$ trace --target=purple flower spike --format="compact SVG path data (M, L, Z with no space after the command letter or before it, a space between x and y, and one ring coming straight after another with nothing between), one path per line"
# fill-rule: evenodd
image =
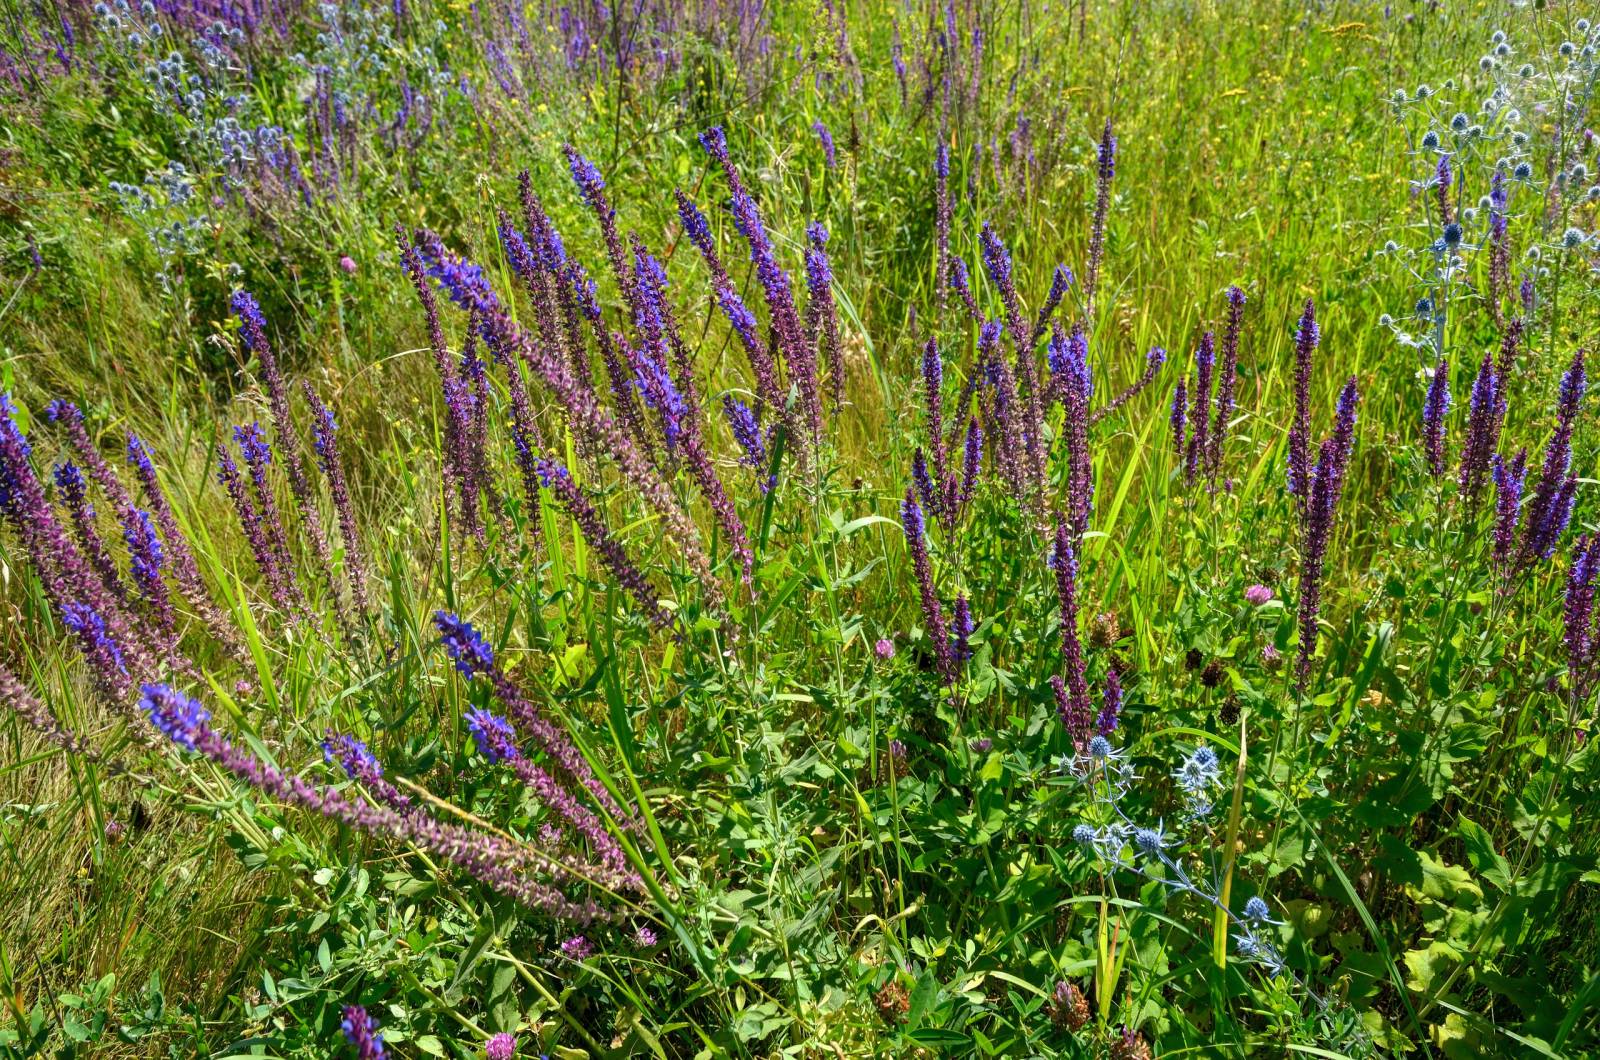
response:
M363 782L382 778L383 770L380 762L370 751L365 742L346 734L339 734L329 731L321 745L324 753L324 761L330 764L337 762L348 777Z
M541 458L537 461L538 473L546 488L550 490L619 584L631 594L653 624L663 627L671 623L671 614L659 604L657 595L646 577L631 561L621 543L606 526L600 513L578 487L567 469L552 461Z
M1585 705L1600 676L1600 632L1594 628L1596 581L1600 568L1600 538L1592 534L1578 536L1573 546L1564 603L1564 632L1568 656L1569 694L1575 707Z
M1310 462L1309 451L1311 443L1310 396L1313 356L1320 340L1320 330L1316 321L1314 302L1308 298L1295 335L1294 419L1290 427L1287 481L1288 492L1304 504L1310 496Z
M492 764L517 756L515 730L508 721L484 709L478 708L466 712L465 719L470 733L480 753Z
M1501 405L1503 381L1499 379L1491 354L1485 353L1471 389L1465 441L1460 465L1459 480L1461 494L1469 509L1473 506L1488 476L1491 460L1498 447L1503 417Z
M1221 473L1222 453L1230 421L1234 411L1239 351L1246 297L1239 286L1230 286L1227 295L1229 310L1223 334L1221 366L1218 374L1214 420L1211 430L1207 461L1209 476L1214 484Z
M951 257L948 266L948 288L959 296L974 321L982 321L983 317L978 307L971 288L968 270L965 260L959 257Z
M812 128L817 136L824 153L825 162L828 169L836 169L836 154L834 140L826 125L819 120L813 124Z
M756 471L762 494L768 492L773 483L767 476L768 459L759 421L754 412L746 405L728 395L723 396L723 410L730 429L742 452L740 462Z
M973 416L969 419L964 448L963 469L959 498L960 506L964 509L971 503L981 471L983 448L983 434L977 416Z
M1519 558L1519 563L1526 564L1552 555L1570 520L1575 501L1577 480L1571 473L1573 431L1587 385L1583 350L1579 349L1566 373L1562 377L1558 393L1556 428L1547 444L1539 478L1530 502Z
M912 489L908 487L901 506L902 521L908 550L912 560L928 634L934 650L937 670L946 684L953 680L955 672L954 659L943 613L933 582L930 557L927 549L925 520L922 509L915 498Z
M493 652L489 645L471 624L457 615L439 609L435 614L435 624L441 635L443 644L459 672L468 679L491 672L495 666Z
M142 687L141 708L147 712L153 725L176 744L190 751L197 751L197 740L206 729L212 715L200 702L165 684L147 684Z
M1214 335L1208 331L1203 334L1195 354L1196 370L1194 387L1190 395L1190 411L1189 420L1191 428L1185 464L1186 477L1190 482L1197 476L1208 448L1214 365Z
M935 240L936 244L935 279L941 313L947 301L947 289L944 279L950 275L952 263L949 250L952 210L949 186L949 147L941 140L937 145L934 162L935 182ZM971 304L970 290L964 299Z
M304 470L290 409L287 389L275 353L265 334L265 323L258 304L249 292L240 289L231 296L230 305L240 322L242 340L260 362L262 379L267 390L278 451L292 494L295 512L309 540L322 577L330 578L331 554L317 507L317 501ZM263 520L286 556L287 552L275 507L265 499L259 499ZM343 614L338 591L329 578L330 597L342 620ZM255 477L260 469L247 450L244 455ZM263 479L256 476L258 492Z
M358 1060L382 1060L387 1056L383 1043L382 1035L378 1031L378 1025L361 1006L346 1006L343 1011L341 1029L345 1037L355 1048Z
M103 617L91 607L77 603L68 603L62 606L61 614L63 625L74 634L93 674L96 687L104 698L111 703L123 701L132 687L120 646L108 630Z
M1093 715L1086 675L1086 664L1078 631L1078 563L1070 530L1066 520L1057 518L1052 559L1057 584L1063 667L1065 671L1064 689L1060 677L1051 678L1056 692L1059 713L1075 748L1081 751L1088 743Z
M971 660L973 652L970 641L975 628L968 599L965 594L960 594L954 604L952 624L952 647L955 660L960 664Z
M1096 197L1088 253L1088 265L1083 294L1087 312L1092 314L1104 252L1106 226L1109 212L1112 181L1114 177L1117 143L1111 119L1107 117L1097 151Z
M1492 476L1496 491L1495 522L1493 537L1492 557L1497 566L1509 575L1514 557L1513 551L1520 514L1520 506L1525 479L1527 451L1523 447L1509 464L1497 453L1492 457Z
M1449 386L1449 367L1447 359L1441 359L1435 367L1423 408L1423 447L1428 461L1430 472L1434 477L1443 476L1445 469L1444 447L1445 429L1445 419L1452 405L1452 397Z
M1102 710L1098 716L1096 726L1099 735L1108 737L1117 729L1123 703L1123 692L1118 672L1113 668L1107 673Z
M1185 457L1187 433L1187 381L1181 378L1174 390L1170 408L1170 432L1175 454L1181 464Z

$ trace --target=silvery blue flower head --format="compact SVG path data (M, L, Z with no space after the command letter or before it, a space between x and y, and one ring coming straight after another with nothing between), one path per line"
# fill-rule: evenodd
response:
M1159 855L1165 847L1165 838L1159 828L1136 828L1133 833L1133 842L1137 849L1143 853L1153 856Z
M1090 826L1081 822L1073 828L1072 835L1073 840L1081 845L1090 845L1095 841L1096 835L1095 830Z
M1460 224L1452 222L1444 227L1442 239L1444 246L1452 249L1459 246L1462 240L1462 228Z
M1575 249L1581 246L1586 242L1588 237L1580 228L1570 227L1562 234L1562 245L1568 249Z
M1517 164L1513 172L1513 178L1520 181L1527 181L1531 179L1533 172L1531 163L1524 161Z
M1104 735L1097 735L1089 741L1088 749L1091 756L1097 759L1106 759L1112 755L1113 749L1109 740Z
M1431 129L1422 136L1421 147L1425 150L1436 150L1439 146L1440 140L1437 132Z
M1253 896L1245 903L1243 914L1246 919L1256 921L1267 921L1270 917L1270 910L1265 900L1259 896Z

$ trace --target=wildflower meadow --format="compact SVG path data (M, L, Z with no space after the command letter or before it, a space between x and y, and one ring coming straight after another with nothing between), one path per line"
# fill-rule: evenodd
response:
M0 1057L390 1058L1600 1056L1600 401L1600 7L1559 0L12 0L0 6Z

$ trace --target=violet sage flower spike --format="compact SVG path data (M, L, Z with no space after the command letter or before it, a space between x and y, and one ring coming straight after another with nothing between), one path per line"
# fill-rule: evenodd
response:
M1495 362L1496 415L1503 424L1508 408L1509 388L1525 328L1521 317L1512 319L1503 331Z
M836 168L837 162L835 144L831 133L825 124L820 120L813 123L812 128L816 135L823 151L826 168L831 170Z
M562 144L562 150L568 160L572 178L584 202L595 215L600 225L607 252L625 304L631 312L636 312L635 291L631 272L628 268L623 245L617 228L615 211L605 193L606 182L597 167L569 144Z
M983 447L983 436L978 416L969 417L964 447L963 472L960 489L960 507L964 509L969 506L973 498L981 471Z
M275 557L278 570L297 605L303 608L304 600L296 578L296 563L290 551L278 512L274 491L268 473L273 454L272 450L261 431L258 423L253 422L233 428L234 439L240 450L254 488L253 498L260 517L260 524Z
M598 883L609 889L642 890L642 880L628 865L624 851L596 814L582 804L543 768L523 753L516 740L516 731L510 723L486 710L476 707L467 713L466 723L480 752L492 763L505 762L522 783L550 812L558 815L587 840L591 848L600 859Z
M1117 143L1111 119L1107 117L1096 153L1096 193L1088 251L1088 262L1083 290L1084 312L1092 319L1104 253L1106 228L1111 198L1111 186L1114 178Z
M971 288L969 273L965 260L958 256L953 256L949 258L947 283L949 289L957 293L972 319L976 322L982 323L984 319Z
M830 260L825 249L829 237L827 231L816 221L807 226L808 246L805 252L808 291L810 296L807 307L807 342L813 349L819 344L825 356L830 410L836 414L844 399L844 382L845 368L840 340L836 306L832 292L833 274Z
M127 443L127 460L140 484L146 506L157 522L168 559L168 568L175 580L183 597L199 616L210 633L237 659L243 659L244 650L236 630L216 606L202 578L193 552L160 483L148 446L134 434L129 433Z
M549 489L622 588L630 593L652 623L658 626L670 625L672 615L661 606L657 593L628 556L622 545L611 532L598 511L578 487L565 467L540 457L537 462L538 473L545 487Z
M507 675L497 662L491 648L471 623L452 613L439 611L435 613L435 624L440 632L442 643L460 673L468 679L485 677L519 731L542 745L550 758L573 783L581 785L604 810L626 830L638 831L641 826L637 812L631 809L625 811L595 774L569 734L560 726L550 721Z
M971 638L975 628L968 597L964 594L959 594L953 607L951 644L954 661L959 664L964 664L972 659L973 653Z
M437 301L420 253L402 226L396 225L396 237L403 269L413 285L423 309L430 337L430 344L445 403L445 415L442 469L447 495L463 498L470 493L471 471L462 466L469 429L471 387L460 378L450 354L439 317ZM464 502L457 501L464 507L459 513L464 525L469 531L474 529L475 512L466 512Z
M1470 392L1468 417L1459 473L1459 485L1462 498L1469 510L1473 509L1488 475L1492 456L1498 449L1502 420L1500 407L1502 382L1497 375L1491 354L1485 353Z
M1151 384L1166 362L1167 352L1163 347L1155 346L1147 352L1144 371L1141 376L1107 403L1094 411L1090 416L1089 422L1092 426L1125 405Z
M244 536L274 602L284 613L292 618L298 615L299 608L294 589L290 588L280 564L278 552L268 537L260 516L230 451L226 446L219 444L216 449L218 480L232 502Z
M1509 463L1497 452L1492 459L1492 477L1495 488L1495 518L1491 553L1494 564L1508 578L1512 572L1515 559L1516 535L1521 513L1521 503L1526 472L1527 449L1523 447Z
M321 745L326 763L330 765L337 763L346 777L359 783L378 800L398 812L407 813L416 808L411 798L403 793L385 778L382 764L363 741L347 734L337 733L330 729L326 731Z
M319 466L328 482L345 548L345 567L353 601L358 612L363 615L370 614L370 602L366 587L367 575L366 562L338 444L337 425L332 411L322 402L309 382L302 381L303 392L313 417L313 446Z
M1052 281L1044 302L1037 311L1028 345L1030 349L1036 346L1044 334L1047 326L1074 279L1072 271L1064 265L1057 264L1052 277Z
M697 530L657 470L588 391L579 386L555 354L527 338L505 312L477 268L451 256L448 269L440 269L435 276L455 300L472 306L479 330L498 362L506 366L521 360L549 390L568 415L575 434L587 439L594 452L608 452L621 468L624 477L662 517L668 536L675 542L712 606L720 607L724 599Z
M729 155L723 129L714 126L701 135L700 143L722 170L731 192L730 210L736 226L748 244L758 280L765 294L772 328L779 348L799 390L802 408L808 432L792 432L797 462L803 467L807 465L810 453L820 441L821 413L815 354L806 348L787 273L780 265L754 199L745 188Z
M725 418L734 437L741 450L740 463L753 469L756 473L761 493L766 494L774 484L768 476L768 456L758 417L748 406L729 395L724 395L722 401Z
M946 453L943 442L943 423L942 414L943 392L943 366L937 339L931 336L924 347L922 358L922 376L929 443L932 454L932 470L934 478L938 483L945 481L947 470ZM953 517L953 513L934 508L935 517L943 521Z
M1179 379L1172 396L1169 417L1170 433L1174 451L1178 464L1182 465L1185 459L1187 434L1187 378Z
M948 293L946 278L949 274L951 261L949 246L953 211L950 197L949 178L949 148L941 138L936 146L934 162L935 188L935 283L941 315L947 303Z
M1573 543L1563 606L1564 639L1567 651L1569 692L1570 701L1575 708L1584 707L1600 676L1600 630L1595 629L1597 616L1595 604L1597 574L1600 574L1600 536L1589 533L1579 535Z
M66 512L76 540L85 557L107 591L124 604L128 601L128 591L97 527L95 508L88 502L86 481L77 465L67 461L56 465L52 471L59 501Z
M1215 482L1221 474L1223 449L1235 407L1235 396L1240 345L1246 296L1241 288L1236 285L1230 287L1227 293L1228 313L1222 337L1221 364L1218 374L1214 418L1210 434L1207 455L1207 466L1210 479Z
M1075 324L1071 335L1064 338L1059 325L1053 327L1048 356L1056 391L1060 396L1064 411L1061 433L1065 444L1068 472L1066 511L1069 527L1076 540L1087 531L1093 504L1094 484L1088 432L1093 385L1092 373L1088 360L1087 338L1080 324Z
M324 815L334 821L370 835L389 837L415 846L453 864L488 887L527 906L561 919L582 923L604 918L605 914L592 900L572 901L554 887L531 880L521 871L523 858L508 856L507 844L493 837L438 821L421 812L401 813L391 808L352 801L336 789L318 785L282 771L233 744L210 727L211 716L201 703L166 685L145 684L141 704L153 724L179 747L210 759L248 785L281 802Z
M61 607L60 617L63 625L73 634L92 674L96 690L107 705L125 704L131 694L134 682L125 663L121 645L108 629L103 615L87 604L72 602Z
M320 576L327 580L330 599L342 622L343 605L331 572L331 554L318 509L317 499L310 486L300 454L300 442L293 425L287 389L274 352L265 335L265 323L255 299L247 291L238 290L231 296L230 305L240 324L241 338L260 362L263 380L267 388L278 452L295 504L296 513L312 547ZM263 516L273 528L279 526L275 513L262 501Z
M1025 510L1032 510L1044 492L1045 462L1043 450L1043 401L1036 372L1032 348L1027 345L1020 305L1014 283L1012 262L1008 250L987 221L979 234L986 271L999 291L1006 314L1005 325L1011 336L1016 362L1014 372L1019 400L1016 410L1020 420L1019 429L1026 489L1018 498Z
M1490 257L1488 303L1497 325L1504 325L1504 301L1510 285L1510 241L1508 235L1508 191L1505 172L1497 167L1491 179L1488 218L1488 240Z
M62 427L88 474L101 489L114 510L119 512L133 505L131 496L116 474L104 459L87 431L81 410L75 403L59 398L45 407L45 419Z
M988 321L980 329L978 340L978 355L984 371L989 374L995 390L992 409L993 427L997 465L1014 500L1023 510L1027 510L1028 500L1023 429L1017 409L1018 399L1011 369L999 347L1001 325L996 321Z
M36 731L48 742L66 752L96 762L103 761L102 757L77 734L65 726L31 691L27 686L4 666L0 666L0 705L14 714L25 724ZM125 771L119 766L117 772Z
M1316 319L1314 302L1308 298L1296 330L1295 343L1294 412L1288 438L1287 488L1290 495L1298 499L1303 507L1310 497L1311 396L1310 392L1314 355L1320 340L1320 330Z
M112 595L55 517L31 463L32 447L16 421L16 410L8 393L0 393L0 517L16 529L48 602L63 617L70 606L93 613L131 676L138 679L155 674L156 666L153 655L135 633L132 620L119 601ZM109 707L128 715L132 706L120 691L117 698L108 700Z
M1552 556L1570 521L1576 496L1577 478L1571 474L1573 432L1587 386L1584 351L1579 349L1561 380L1558 392L1556 426L1546 446L1538 480L1529 504L1518 561L1524 565Z
M1096 729L1099 735L1109 737L1118 728L1123 702L1123 692L1119 675L1114 667L1107 672L1102 707L1096 721Z
M917 584L928 635L934 654L936 669L942 681L947 684L955 679L954 657L941 604L935 589L926 538L926 529L923 510L916 498L911 487L907 488L901 507L902 523Z
M148 512L130 507L123 512L121 520L123 536L129 552L131 578L160 631L162 641L169 646L169 653L175 654L176 617L162 572L165 562L164 552Z
M1309 491L1302 512L1302 530L1300 596L1298 607L1300 642L1296 667L1297 691L1303 693L1309 678L1312 659L1316 652L1321 604L1321 582L1336 509L1341 496L1353 447L1354 427L1359 395L1353 375L1341 393L1334 433L1320 445L1318 462L1309 474Z
M1445 419L1452 405L1452 397L1449 384L1449 364L1447 359L1440 359L1433 371L1423 408L1422 423L1422 435L1423 447L1428 463L1430 474L1436 478L1445 474Z
M1058 596L1060 631L1065 693L1057 689L1058 708L1075 748L1081 752L1088 742L1093 715L1086 675L1086 663L1078 630L1078 563L1071 530L1066 520L1057 517L1051 562L1055 572ZM1053 677L1051 682L1060 682L1063 678Z
M683 454L685 466L705 497L740 566L742 582L752 586L753 554L745 526L704 448L703 441L697 434L685 444Z
M559 233L532 189L531 177L524 169L518 176L520 200L527 232L533 243L534 256L547 277L550 290L560 311L565 337L565 353L576 383L585 390L593 391L592 373L586 344L583 337L582 319L571 276L579 267L567 254Z

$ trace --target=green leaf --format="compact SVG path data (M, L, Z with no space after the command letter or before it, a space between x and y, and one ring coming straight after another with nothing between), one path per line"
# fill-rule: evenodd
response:
M1463 842L1469 860L1478 873L1492 885L1503 892L1512 884L1509 862L1495 850L1492 838L1486 829L1470 819L1463 816L1460 820L1457 831Z

